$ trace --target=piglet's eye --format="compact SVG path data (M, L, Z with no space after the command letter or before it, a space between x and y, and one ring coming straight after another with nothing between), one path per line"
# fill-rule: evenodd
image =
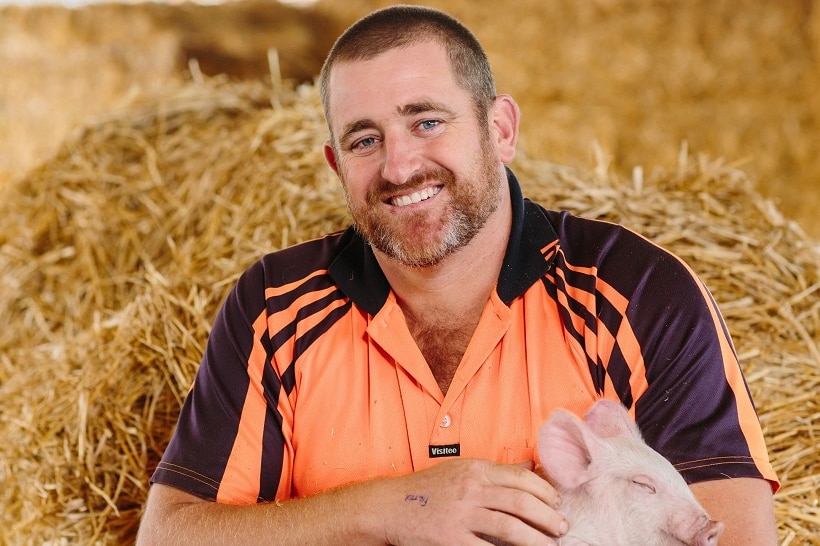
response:
M643 489L647 492L651 494L656 494L656 489L652 482L650 478L646 476L636 476L632 478L632 483L638 486Z

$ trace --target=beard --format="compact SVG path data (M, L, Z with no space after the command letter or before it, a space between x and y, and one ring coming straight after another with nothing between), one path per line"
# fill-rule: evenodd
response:
M497 210L499 201L499 189L503 179L500 175L497 162L493 163L489 141L485 138L481 144L481 149L476 160L476 167L467 178L461 179L448 169L442 168L431 169L415 174L401 188L411 193L431 180L446 188L451 198L442 216L433 216L427 211L411 213L392 214L380 206L387 197L395 191L396 186L385 180L369 191L364 204L354 204L345 190L355 227L371 245L392 259L412 268L424 268L434 266L468 244L486 223L489 217Z

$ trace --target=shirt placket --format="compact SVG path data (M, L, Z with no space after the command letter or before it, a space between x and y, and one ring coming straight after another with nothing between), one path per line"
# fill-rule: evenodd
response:
M395 361L397 380L400 390L414 470L420 470L429 467L442 459L431 456L431 446L447 446L444 457L454 454L450 451L460 444L466 388L470 380L478 371L500 341L509 326L510 316L509 308L493 295L484 310L476 332L446 397L442 393L425 360L408 329L403 315L391 293L383 307L373 319L368 329L371 339L380 345Z
M404 414L414 471L432 466L428 452L430 433L436 423L436 417L439 413L443 399L441 392L425 360L408 329L403 315L392 292L384 305L368 326L368 334L395 362L396 378L401 396L401 404Z

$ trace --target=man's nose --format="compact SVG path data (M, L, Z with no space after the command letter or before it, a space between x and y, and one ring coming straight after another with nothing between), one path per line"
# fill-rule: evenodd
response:
M399 134L392 134L384 136L383 154L381 170L382 177L393 184L400 185L406 183L412 175L419 171L421 164L421 149L411 136Z

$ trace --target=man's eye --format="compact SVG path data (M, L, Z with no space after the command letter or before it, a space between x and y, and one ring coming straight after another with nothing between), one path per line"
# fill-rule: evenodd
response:
M376 139L372 137L367 137L356 141L351 145L351 149L356 150L362 150L374 145L376 141Z
M425 120L419 123L419 127L423 129L424 130L430 130L435 128L441 124L441 120Z

